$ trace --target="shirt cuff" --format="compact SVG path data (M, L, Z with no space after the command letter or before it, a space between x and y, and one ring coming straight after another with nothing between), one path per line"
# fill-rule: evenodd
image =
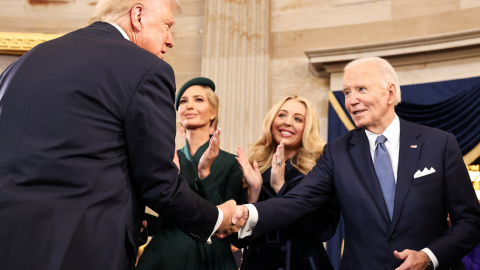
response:
M212 236L217 230L220 226L223 220L223 211L219 208L217 207L219 215L218 213L218 216L217 221L213 230L213 231L210 236L207 240L206 244L210 244L212 243L211 238Z
M244 204L244 205L249 211L249 216L246 222L244 227L239 229L238 234L238 238L240 239L244 238L248 236L251 236L255 227L258 222L258 212L256 208L253 204Z
M439 264L439 263L436 257L433 253L429 248L425 248L420 251L422 251L426 253L432 262L433 263L434 269L438 269L437 268Z

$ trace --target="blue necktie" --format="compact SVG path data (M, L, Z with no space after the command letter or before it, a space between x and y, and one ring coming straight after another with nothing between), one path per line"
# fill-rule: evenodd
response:
M379 135L376 140L377 144L374 155L374 166L383 194L389 215L391 221L394 207L394 201L396 185L391 162L389 154L385 145L386 140L387 140L385 136Z

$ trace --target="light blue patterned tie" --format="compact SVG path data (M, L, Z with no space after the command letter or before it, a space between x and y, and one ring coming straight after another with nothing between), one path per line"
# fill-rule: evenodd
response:
M375 169L383 194L389 215L391 220L392 218L394 206L395 191L396 187L395 182L390 156L384 143L387 141L386 137L382 135L379 135L376 140L377 144L374 155L374 165Z

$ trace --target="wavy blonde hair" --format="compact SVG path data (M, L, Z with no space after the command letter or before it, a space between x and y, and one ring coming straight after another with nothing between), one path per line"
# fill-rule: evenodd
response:
M98 21L113 23L119 23L122 17L126 15L135 5L140 4L145 5L154 1L164 2L170 6L173 14L175 15L181 13L181 7L178 0L100 0L97 4L93 15L88 21L89 24Z
M320 135L319 120L317 112L315 108L311 102L300 96L291 95L293 96L288 96L275 104L269 111L265 117L263 124L261 139L252 145L248 151L249 161L252 165L255 159L256 160L262 173L271 166L272 159L278 145L274 139L272 133L272 126L273 122L284 103L290 100L297 100L306 106L305 126L300 147L298 151L292 159L292 165L299 170L302 174L306 174L313 169L317 159L322 155L325 142L321 139Z

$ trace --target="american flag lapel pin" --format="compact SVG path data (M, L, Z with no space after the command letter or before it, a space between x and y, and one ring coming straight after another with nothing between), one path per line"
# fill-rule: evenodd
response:
M416 149L417 147L417 145L411 145L410 148Z

